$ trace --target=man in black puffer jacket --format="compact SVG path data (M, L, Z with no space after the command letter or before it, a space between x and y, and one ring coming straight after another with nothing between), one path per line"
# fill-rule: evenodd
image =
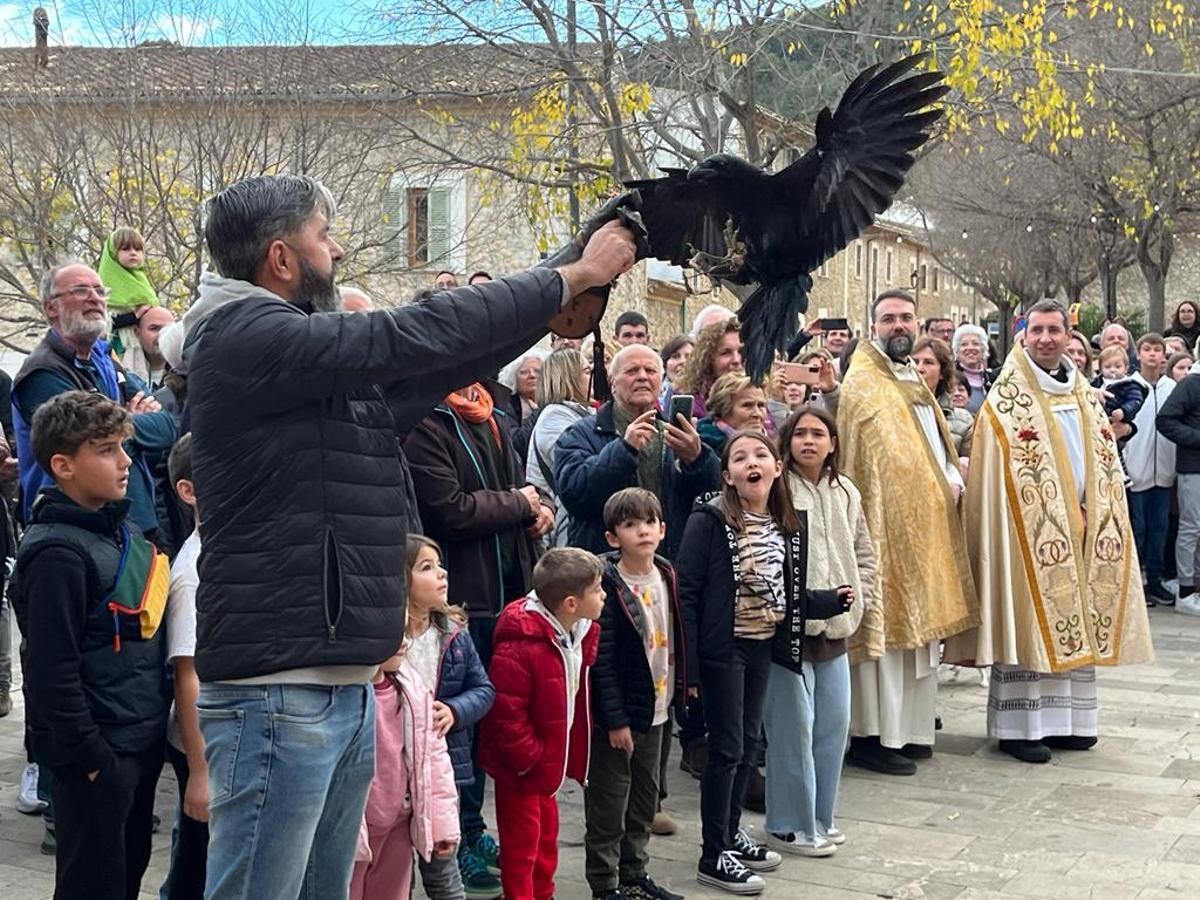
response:
M205 241L221 278L207 277L199 303L184 318L195 479L204 549L199 562L196 665L201 681L200 720L213 774L207 896L344 896L351 874L358 827L374 766L374 710L370 680L378 664L396 651L404 631L404 547L409 520L396 435L453 388L481 377L538 340L569 297L608 282L634 262L633 238L616 223L595 229L580 257L557 270L539 269L480 285L438 293L422 303L367 313L340 315L333 271L343 252L329 232L335 206L327 189L308 177L262 176L237 182L209 201ZM411 419L397 422L397 407Z

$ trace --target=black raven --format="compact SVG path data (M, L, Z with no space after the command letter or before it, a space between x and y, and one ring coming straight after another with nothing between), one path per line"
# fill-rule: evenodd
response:
M799 315L807 309L812 272L856 238L890 205L914 160L913 152L928 140L929 130L942 114L940 109L928 109L949 90L938 71L904 77L929 56L918 53L887 66L875 65L858 75L844 93L834 114L827 107L817 115L814 146L799 160L774 174L724 153L706 158L690 170L664 169L665 177L628 183L641 194L641 215L648 233L650 256L701 271L715 280L756 287L739 309L747 373L760 380L797 329Z

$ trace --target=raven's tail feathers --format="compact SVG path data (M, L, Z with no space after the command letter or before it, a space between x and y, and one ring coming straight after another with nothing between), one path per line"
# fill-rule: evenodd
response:
M813 285L812 277L802 273L793 279L771 284L760 284L740 307L738 315L743 346L743 359L746 372L758 384L769 374L777 351L782 351L799 328L799 317L808 309L808 297Z

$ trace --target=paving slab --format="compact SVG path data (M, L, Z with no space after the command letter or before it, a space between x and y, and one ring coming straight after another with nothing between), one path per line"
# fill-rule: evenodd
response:
M930 900L1180 900L1200 896L1200 621L1162 608L1150 611L1158 658L1150 665L1100 671L1101 740L1095 751L1057 754L1050 765L1028 767L998 752L986 738L986 691L973 671L943 672L938 705L945 724L933 759L919 764L916 776L898 779L847 767L839 804L839 825L849 838L834 857L818 860L787 857L778 872L767 874L768 896L779 898ZM23 709L18 693L14 713L0 721L0 899L42 900L53 893L53 859L40 854L41 819L16 813L13 805L24 760L22 745ZM652 875L690 898L725 896L699 887L693 879L699 843L698 784L671 762L667 809L680 825L676 836L651 839ZM558 898L586 900L590 895L583 877L582 791L575 785L562 792ZM169 825L175 813L175 784L168 767L160 783L156 809L163 820L141 897L153 898L169 864ZM764 817L749 812L744 822L761 837Z

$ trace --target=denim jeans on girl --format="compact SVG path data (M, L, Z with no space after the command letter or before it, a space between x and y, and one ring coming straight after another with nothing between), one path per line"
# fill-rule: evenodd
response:
M735 639L728 662L718 663L702 660L700 666L700 682L708 730L708 762L701 779L702 862L715 862L720 853L732 847L732 839L739 827L742 802L749 777L757 758L773 641Z
M256 900L261 897L346 898L361 821L374 769L375 723L374 692L369 684L340 686L290 685L247 686L202 682L197 707L209 773L211 793L206 900Z
M772 663L767 692L765 724L767 736L766 764L769 789L766 798L766 830L775 834L796 833L814 845L834 824L834 812L849 729L850 713L850 668L847 654L825 661L803 663L804 678L787 668Z

